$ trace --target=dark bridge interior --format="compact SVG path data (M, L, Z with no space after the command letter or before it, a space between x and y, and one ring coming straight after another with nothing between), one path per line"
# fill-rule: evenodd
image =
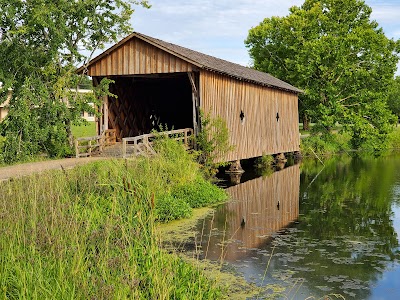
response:
M109 129L116 129L118 139L135 136L151 132L152 129L158 129L161 124L164 130L169 129L193 128L192 88L187 73L172 73L163 75L160 74L110 78L116 81L110 87L110 92L118 96L117 98L109 97Z

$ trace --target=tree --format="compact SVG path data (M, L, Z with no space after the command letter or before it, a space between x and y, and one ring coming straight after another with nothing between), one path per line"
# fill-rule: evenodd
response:
M12 89L12 97L10 101L8 118L1 124L0 132L5 138L3 153L3 160L10 162L43 152L53 156L62 156L71 152L71 124L80 122L80 112L84 110L91 111L90 102L96 103L96 97L108 92L108 81L104 80L98 89L91 94L82 95L70 89L85 81L84 75L75 74L76 67L87 62L95 50L104 47L106 43L114 42L122 35L131 31L129 21L133 12L132 5L148 6L147 1L119 0L0 0L0 82L3 82L3 87L0 91L0 103L6 100L8 88Z
M388 105L393 114L397 116L398 120L400 120L400 76L397 76L394 81L393 84L391 91L389 94Z
M306 0L301 7L292 6L289 16L265 18L258 26L251 29L245 42L256 69L270 73L304 90L304 94L300 96L300 113L305 121L309 116L316 122L320 130L329 131L337 122L343 125L344 130L351 134L353 148L367 147L378 149L383 146L394 119L386 105L387 92L392 83L400 49L400 42L387 38L377 22L370 20L372 9L360 0L321 0Z

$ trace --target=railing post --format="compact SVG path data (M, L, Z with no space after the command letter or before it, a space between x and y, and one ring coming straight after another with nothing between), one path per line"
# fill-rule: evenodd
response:
M188 133L187 135L188 131L186 129L184 132L184 142L187 147L188 145Z
M104 135L101 135L99 139L98 138L99 148L99 152L102 153L103 151L104 140L105 141Z
M88 149L89 158L91 156L92 148L92 142L93 141L89 140L89 151Z
M137 156L138 154L138 147L137 140L135 137L134 142L134 156Z
M123 138L122 141L122 150L123 158L126 158L127 154L126 156L127 152L126 154L127 148L127 142L125 138Z
M76 138L75 142L75 146L76 158L79 158L79 142Z

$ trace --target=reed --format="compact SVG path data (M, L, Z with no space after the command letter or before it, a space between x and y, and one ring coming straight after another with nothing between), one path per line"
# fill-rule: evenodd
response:
M171 163L173 159L166 154L152 159L103 161L66 171L55 171L8 181L0 186L0 299L218 299L222 297L222 292L215 282L206 278L200 270L173 254L166 253L160 246L161 240L156 226L158 199L176 187L194 182L200 178L198 166L188 157L181 157L188 164L177 166Z

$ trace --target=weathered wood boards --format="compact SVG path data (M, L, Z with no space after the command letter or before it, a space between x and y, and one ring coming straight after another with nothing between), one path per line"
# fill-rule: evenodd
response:
M131 137L127 137L122 139L122 152L123 158L128 158L128 153L132 153L134 157L140 155L145 155L149 153L153 155L156 154L152 146L152 140L158 136L155 134L145 134L139 136ZM157 133L160 135L166 136L175 140L183 143L186 147L191 147L191 142L190 138L193 134L193 129L189 128L184 128L186 129L181 129L162 132ZM131 147L133 151L128 151L128 147Z
M148 133L154 128L154 118L161 124L165 124L174 129L192 127L196 135L200 127L199 110L221 117L226 121L230 134L230 143L236 147L228 155L219 157L219 161L232 161L270 154L298 151L300 142L298 126L298 94L300 90L268 74L257 71L166 42L137 33L134 33L91 61L87 67L87 74L93 77L95 84L105 77L115 80L110 91L119 97L105 99L102 110L104 114L99 131L109 128L115 129L117 140Z
M228 154L225 160L230 161L260 156L264 154L272 154L284 152L293 152L299 150L300 139L298 127L298 98L296 94L257 85L241 81L209 71L201 71L200 76L201 106L203 111L215 117L220 116L226 121L230 134L230 143L235 146L235 150Z
M143 74L176 73L177 72L190 72L194 69L191 64L156 47L138 39L132 39L127 42L116 49L96 62L88 68L88 76L105 76Z

